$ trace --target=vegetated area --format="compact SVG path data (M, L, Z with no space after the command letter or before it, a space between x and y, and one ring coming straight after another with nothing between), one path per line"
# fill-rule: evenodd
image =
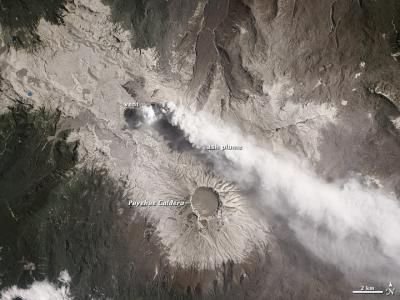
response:
M137 0L133 1L125 0L102 0L103 3L111 8L112 20L115 23L120 25L125 29L131 31L132 34L131 43L134 48L139 49L155 48L162 59L164 54L169 51L178 40L177 38L180 34L185 35L187 30L188 23L195 12L196 8L202 0L178 0L174 1L156 0Z
M146 48L153 47L159 43L164 37L167 30L168 14L168 3L164 0L149 0L151 1L143 0L134 1L120 0L103 0L104 4L109 5L112 10L113 21L121 24L125 29L134 30L135 34L134 41L133 43L136 48Z
M24 284L30 283L24 271L25 260L38 258L35 248L40 247L41 240L37 237L42 227L41 222L45 221L47 217L53 203L57 188L66 181L68 174L72 169L77 161L76 142L72 143L67 142L68 131L59 131L57 125L60 118L60 111L51 112L43 108L35 110L29 106L19 103L9 108L9 112L0 115L0 187L1 191L0 198L0 245L1 249L0 272L0 286L19 283ZM40 218L43 214L47 216Z
M40 41L40 37L37 33L37 28L42 18L47 21L59 25L63 23L63 12L65 9L66 0L0 0L0 22L2 34L4 39L7 44L16 48L26 48L31 49L36 47Z

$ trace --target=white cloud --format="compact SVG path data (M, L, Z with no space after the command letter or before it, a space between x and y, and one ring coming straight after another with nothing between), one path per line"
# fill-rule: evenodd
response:
M29 286L25 289L19 288L15 285L9 288L3 289L0 293L0 300L12 300L18 297L24 300L72 300L73 298L70 293L70 283L71 279L67 271L61 271L58 280L58 284L51 283L47 280L41 281L35 281Z

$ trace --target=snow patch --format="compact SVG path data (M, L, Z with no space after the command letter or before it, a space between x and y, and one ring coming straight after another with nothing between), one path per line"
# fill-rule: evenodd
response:
M396 129L400 131L400 117L398 117L396 118L391 120L392 123Z

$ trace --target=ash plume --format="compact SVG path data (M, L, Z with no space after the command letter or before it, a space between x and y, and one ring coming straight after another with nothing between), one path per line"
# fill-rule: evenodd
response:
M172 104L166 104L167 119L183 131L188 141L202 152L208 145L221 144L241 145L244 149L240 151L214 151L211 155L216 170L219 174L244 186L252 185L255 175L259 178L257 198L255 204L284 217L300 242L313 253L326 262L334 264L351 278L379 280L398 278L400 262L400 205L394 194L386 192L382 189L374 189L363 185L355 179L350 179L343 184L325 182L291 154L274 153L269 150L257 146L256 142L242 135L239 129L231 127L203 112L194 114Z

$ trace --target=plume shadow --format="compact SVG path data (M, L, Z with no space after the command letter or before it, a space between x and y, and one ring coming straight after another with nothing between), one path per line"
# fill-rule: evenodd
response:
M173 151L177 151L181 152L195 150L192 144L186 139L184 131L168 122L164 117L154 123L153 127L163 138L167 143L168 147Z

